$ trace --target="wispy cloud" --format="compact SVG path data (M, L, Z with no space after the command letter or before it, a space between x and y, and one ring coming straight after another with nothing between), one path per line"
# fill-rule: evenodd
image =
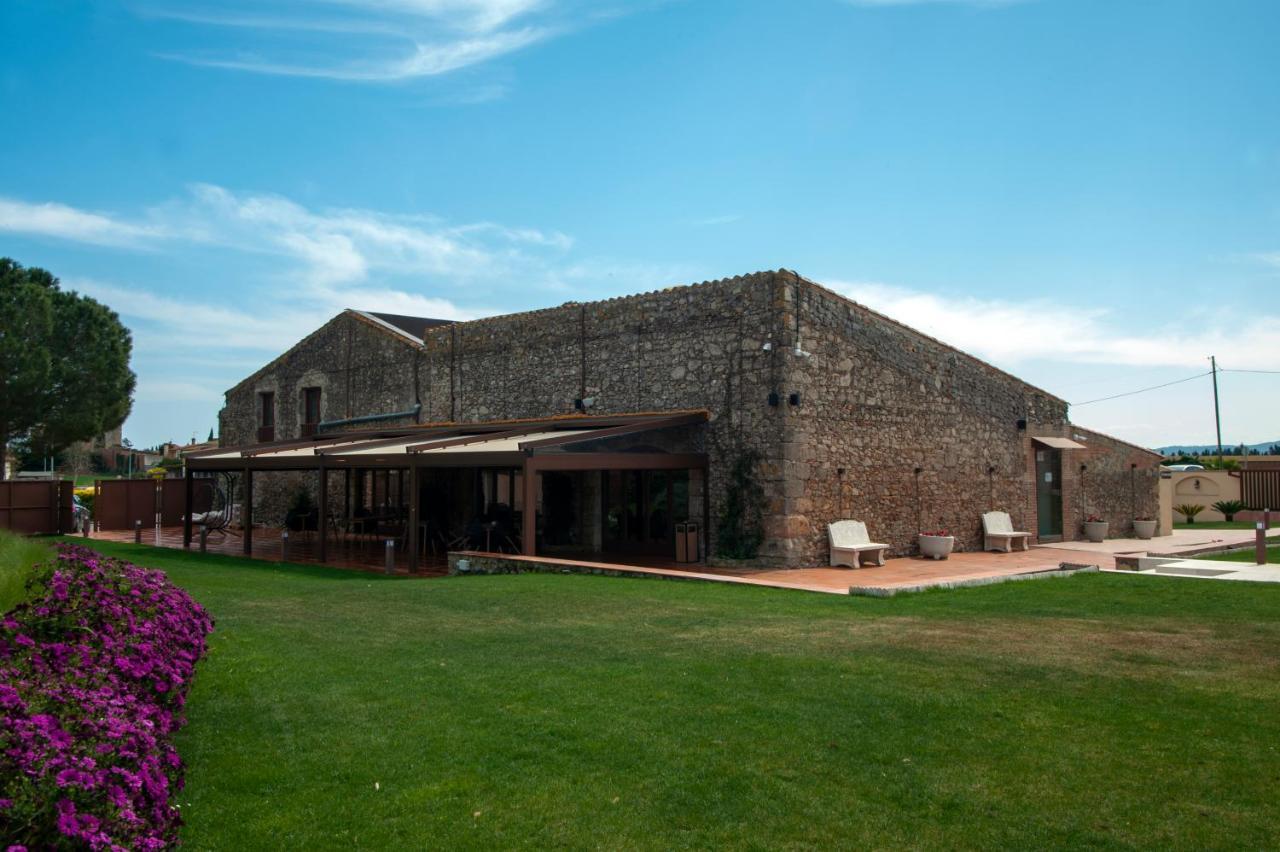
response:
M103 246L137 247L164 236L165 228L153 224L124 222L107 213L87 211L56 203L30 203L0 197L0 231L66 239Z
M206 34L220 30L250 31L255 50L247 52L243 36L221 48L170 49L159 52L158 57L195 65L257 73L366 82L389 82L442 75L496 59L582 27L599 18L600 12L573 0L317 0L304 15L288 0L268 0L250 5L234 4L217 13L196 12L164 3L143 8L143 16L197 26Z
M1280 250L1273 252L1263 252L1254 254L1249 256L1252 261L1260 263L1270 268L1280 271Z
M727 214L707 217L691 220L690 224L697 227L710 227L731 224L740 221L744 218L742 214Z
M834 282L832 288L873 309L957 347L1002 366L1013 367L1034 360L1136 367L1168 367L1203 368L1208 354L1215 353L1224 363L1280 370L1280 338L1273 332L1280 322L1280 315L1255 314L1243 322L1236 316L1202 316L1191 329L1185 323L1161 324L1130 316L1118 317L1107 311L1047 300L1014 301L947 297L874 282Z

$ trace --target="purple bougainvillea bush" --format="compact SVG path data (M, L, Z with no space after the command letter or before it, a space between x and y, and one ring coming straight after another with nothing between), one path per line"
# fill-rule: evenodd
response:
M183 722L181 712L189 684L214 623L203 609L164 575L75 546L61 546L57 557L36 574L37 597L0 618L0 838L18 848L158 849L175 843L180 817L170 798L182 785L182 765L170 739Z

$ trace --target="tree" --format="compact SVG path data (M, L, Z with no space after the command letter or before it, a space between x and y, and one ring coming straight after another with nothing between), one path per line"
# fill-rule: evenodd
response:
M129 414L136 377L129 366L132 345L130 333L109 308L88 297L61 289L58 279L44 269L26 268L9 258L0 258L0 456L13 438L26 436L44 452L53 452L118 426Z
M93 472L93 460L91 451L87 442L80 441L73 444L62 453L62 467L74 476L80 476Z

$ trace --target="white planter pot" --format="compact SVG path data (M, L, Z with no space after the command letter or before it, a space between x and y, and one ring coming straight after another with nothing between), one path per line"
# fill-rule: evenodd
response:
M1088 540L1092 542L1101 542L1106 539L1109 526L1109 522L1084 522L1084 528L1085 534Z
M921 555L936 560L946 559L953 549L955 540L954 536L933 536L920 534L918 538L918 545Z
M1147 540L1152 539L1156 533L1157 525L1157 521L1153 520L1136 520L1133 522L1135 535L1140 539Z

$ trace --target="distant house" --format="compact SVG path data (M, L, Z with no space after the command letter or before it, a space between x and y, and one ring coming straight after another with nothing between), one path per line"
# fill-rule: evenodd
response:
M200 470L255 471L254 517L277 520L290 491L326 478L342 511L417 518L423 527L458 532L476 518L505 518L524 553L617 556L672 553L678 523L702 524L702 550L718 557L717 531L732 494L743 495L760 510L764 539L757 562L782 566L826 564L828 523L843 518L860 519L898 554L910 553L921 529L947 528L963 549L981 548L981 512L1002 508L1041 542L1082 537L1082 518L1092 513L1110 520L1113 535L1129 534L1134 517L1158 513L1159 454L1073 425L1066 401L789 271L779 270L595 302L460 322L346 310L228 391L220 419L221 451L189 459Z

